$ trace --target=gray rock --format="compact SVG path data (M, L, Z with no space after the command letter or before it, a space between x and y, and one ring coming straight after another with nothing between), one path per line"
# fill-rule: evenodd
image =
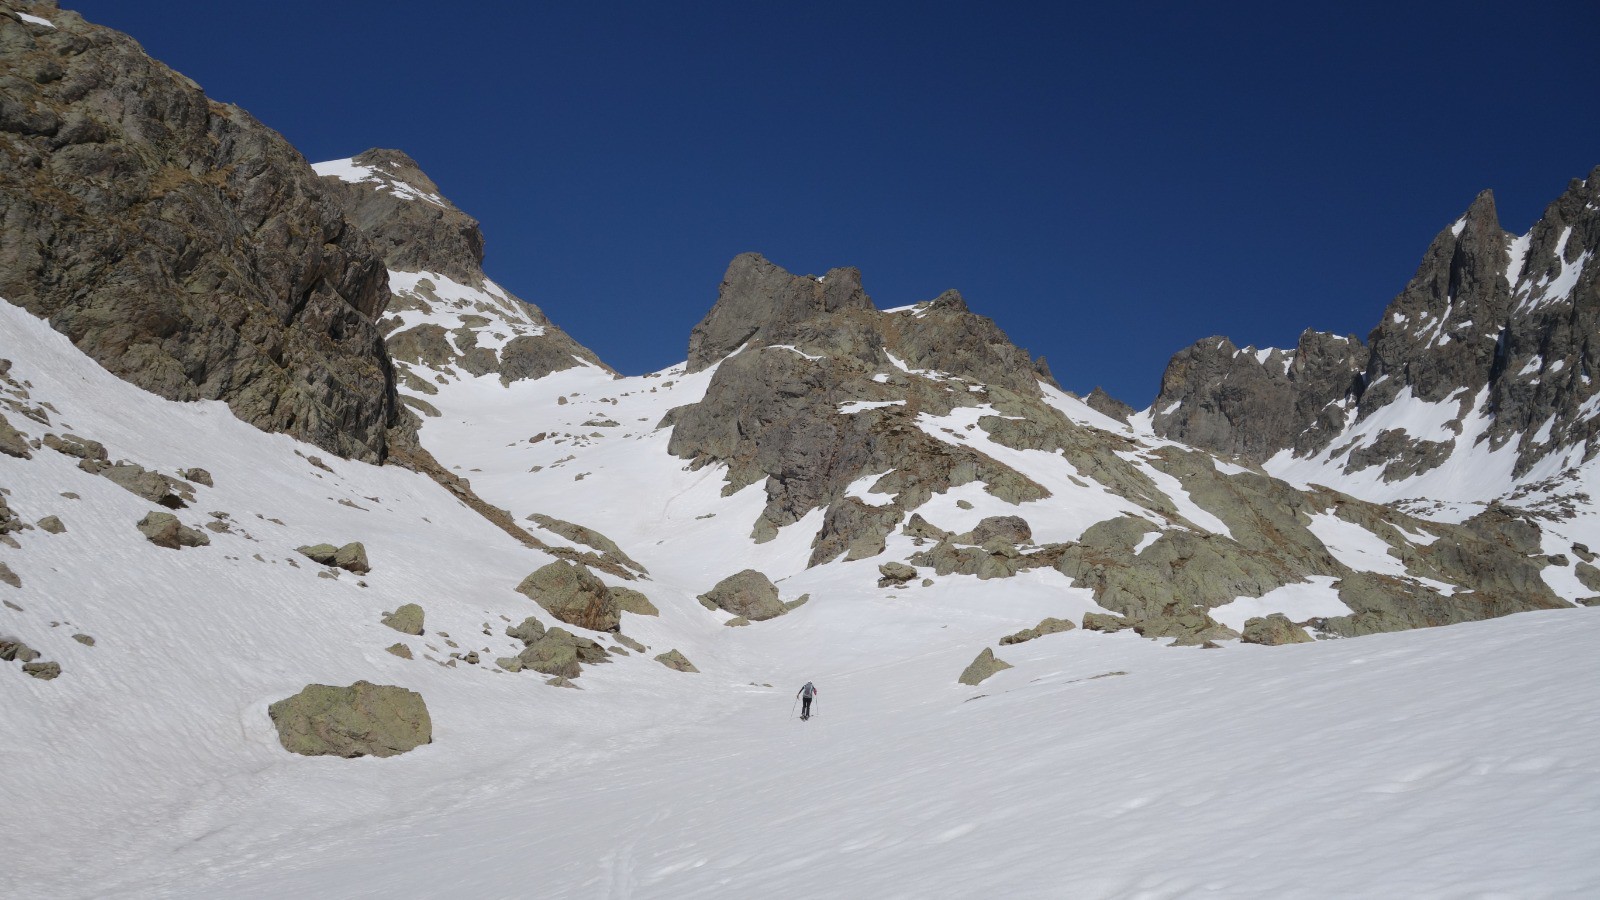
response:
M386 614L382 619L382 624L403 633L411 635L422 635L424 631L424 622L425 616L423 608L413 602L401 606L392 613Z
M1273 613L1265 617L1250 618L1246 621L1241 636L1241 642L1271 646L1292 643L1310 642L1314 640L1303 628L1293 623L1283 613Z
M364 546L361 542L351 542L338 549L333 562L333 566L358 574L366 574L370 572L370 566Z
M527 517L543 528L569 540L589 546L618 565L642 574L647 574L646 569L630 557L614 542L599 532L589 528L535 512Z
M752 569L746 569L725 578L700 598L703 603L752 621L762 621L782 615L787 611L779 598L779 591L764 574Z
M617 631L620 626L620 607L617 599L608 587L582 565L558 560L542 567L529 575L515 589L533 600L556 618L569 624L596 631Z
M1045 635L1068 631L1077 627L1070 621L1052 617L1047 617L1034 627L1022 630L1011 635L1001 638L999 642L1002 646L1026 642Z
M66 531L66 527L59 517L54 515L50 515L40 519L36 524L39 529L51 534L60 534Z
M744 627L751 624L750 620L742 616L737 616L724 622L724 626L729 627Z
M186 547L208 546L210 541L204 532L185 526L171 513L150 512L135 527L154 545L174 550Z
M603 662L608 657L601 646L588 639L576 636L557 626L548 630L543 636L523 650L518 656L524 667L545 674L572 678L580 676L582 662Z
M1082 626L1085 630L1107 633L1114 633L1132 627L1132 623L1120 616L1109 614L1089 612L1084 615Z
M1085 399L1086 405L1098 412L1120 422L1127 423L1135 411L1131 406L1111 396L1097 385Z
M0 453L23 459L30 459L32 455L30 446L26 437L15 429L4 416L0 414Z
M961 674L957 681L962 684L975 686L998 672L1013 667L996 657L991 649L986 647Z
M134 494L159 505L172 509L185 509L194 498L192 486L180 481L131 463L118 463L100 470L99 474Z
M506 671L513 673L521 672L523 668L523 664L520 658L514 656L510 657L498 657L495 661L496 666Z
M267 711L277 730L281 744L288 751L304 755L333 755L348 758L370 755L387 758L432 742L431 721L422 695L401 687L358 681L346 687L311 684L298 693L270 705Z
M618 643L638 653L642 653L646 651L647 647L641 643L623 634L618 633L613 635L613 639Z
M22 666L23 672L29 676L43 680L52 680L60 675L61 669L60 664L52 661L27 663Z
M692 663L677 650L673 649L658 655L654 659L669 668L677 671L689 673L698 673L699 671Z
M659 616L659 611L645 594L638 591L621 587L609 587L610 592L615 599L620 610L638 615L649 616Z
M93 647L96 643L95 639L89 635L81 633L76 633L72 635L73 639L83 645Z
M886 587L905 583L917 577L917 570L910 566L897 562L890 562L879 565L880 578L878 582L878 587Z
M186 481L210 487L214 487L214 482L210 473L206 470L202 468L189 468L180 470L179 477Z
M793 275L772 264L758 253L742 253L731 262L725 274L714 306L690 334L687 371L694 374L751 342L824 313L846 310L873 311L871 300L861 287L860 272L854 268L834 269L821 278Z
M4 562L0 562L0 583L4 583L14 588L21 588L21 580L19 576L8 567Z
M543 637L546 631L545 626L534 617L530 616L518 625L508 626L505 630L506 635L522 642L525 646L530 645Z
M18 639L7 637L0 637L0 661L8 662L13 661L30 662L37 659L40 654Z
M409 647L403 643L398 642L386 648L387 652L403 659L410 660L414 659L413 653Z
M1028 543L1032 538L1031 528L1026 520L1018 516L991 516L981 520L971 533L970 543L984 545L995 539L1001 540L1011 544Z

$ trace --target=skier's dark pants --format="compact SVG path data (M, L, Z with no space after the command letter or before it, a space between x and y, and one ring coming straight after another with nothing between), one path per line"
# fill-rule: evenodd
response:
M813 698L809 697L802 697L802 718L809 717L809 713Z

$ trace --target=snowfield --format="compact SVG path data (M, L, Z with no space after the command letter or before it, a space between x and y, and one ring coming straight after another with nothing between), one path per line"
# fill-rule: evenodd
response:
M501 631L529 614L554 621L512 588L551 557L519 544L419 474L344 461L240 423L219 403L172 404L116 379L20 308L0 302L0 352L52 424L7 415L28 436L70 432L105 442L111 454L169 474L198 465L215 478L178 517L196 527L225 511L230 528L205 547L169 550L149 545L132 525L154 506L47 448L26 460L0 455L5 501L25 522L59 514L67 532L22 531L0 554L24 587L0 586L0 627L63 665L60 678L40 682L0 663L0 851L9 892L49 897L1047 897L1600 896L1600 702L1600 610L1576 609L1369 638L1268 648L1174 649L1131 635L1072 631L997 649L1010 667L973 689L955 678L982 648L1049 615L1077 620L1098 606L1050 568L995 582L955 575L905 590L877 588L877 563L910 554L910 538L894 534L883 557L805 569L818 512L756 546L747 535L766 498L759 484L724 498L720 466L694 470L665 452L664 412L699 398L712 374L672 370L624 380L587 366L503 388L495 375L445 379L422 438L437 456L545 541L565 543L525 519L537 511L600 529L652 573L636 583L662 615L624 617L623 632L651 649L585 669L574 691L494 669L492 659L521 648ZM392 759L300 758L281 749L265 708L311 682L346 685L360 678L421 692L433 717L433 743ZM1052 484L1066 500L1017 510L1057 540L1132 506L1096 487L1072 486L1028 455L991 445L956 415L940 423ZM786 600L811 599L782 618L731 629L694 597L745 566L768 572ZM937 497L921 512L958 528L1008 508L972 484ZM325 579L297 545L364 541L373 572ZM1332 592L1320 582L1222 608L1218 615L1328 609ZM380 614L410 601L425 607L428 633L411 638L380 625ZM814 721L792 719L794 691L809 679L822 690ZM1369 536L1329 534L1345 553L1389 565ZM674 673L648 658L675 647L702 671ZM1053 401L1081 420L1099 415L1064 395ZM407 661L383 651L398 641L417 654ZM483 664L442 664L473 649ZM1184 495L1185 516L1208 515Z

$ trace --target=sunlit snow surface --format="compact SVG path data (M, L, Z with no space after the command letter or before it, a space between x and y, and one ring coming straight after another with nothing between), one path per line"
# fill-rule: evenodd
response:
M661 414L702 396L712 372L620 379L587 367L505 387L492 375L441 384L423 443L518 520L538 511L597 527L652 571L639 587L663 610L659 619L625 615L624 631L652 648L585 671L575 692L483 666L439 667L445 631L466 648L509 654L504 621L542 612L511 588L550 557L522 547L417 474L344 462L237 422L220 403L170 404L109 376L27 312L0 303L0 354L56 412L50 429L105 440L113 455L166 471L203 465L216 479L179 518L192 525L227 510L240 532L182 552L149 546L132 526L152 506L50 450L0 462L8 503L26 521L58 513L67 533L22 532L23 550L0 549L25 586L0 592L25 610L0 607L0 625L63 664L62 677L42 683L0 666L0 839L7 889L21 896L344 897L992 897L1587 896L1600 890L1593 836L1600 814L1599 612L1583 608L1417 632L1276 648L1171 649L1137 637L1073 631L998 649L1014 667L971 689L954 678L983 647L1048 615L1076 619L1095 608L1088 593L1047 568L995 583L957 575L909 590L877 589L877 563L913 552L908 537L893 534L884 557L806 569L819 511L757 546L747 536L766 498L760 483L723 498L720 466L694 470L667 453ZM421 691L434 719L434 743L389 760L296 757L280 749L264 709L309 682L344 684L362 678ZM1060 499L1007 508L973 483L936 497L921 511L943 527L969 529L982 515L1018 511L1044 540L1066 540L1097 519L1138 511L1099 487L1073 485L1057 456L995 446L959 412L926 426L1045 480ZM786 617L733 629L693 598L723 576L749 565L779 578L783 599L812 598ZM365 578L320 579L295 545L364 540L375 569ZM1331 614L1327 586L1314 582L1217 613ZM426 607L429 635L411 639L378 624L380 613L407 601ZM817 719L791 719L793 692L807 679L821 687ZM647 657L678 648L703 672L672 673ZM1100 416L1077 400L1051 395L1070 418ZM382 651L399 640L420 654L407 662ZM34 438L46 427L8 416Z

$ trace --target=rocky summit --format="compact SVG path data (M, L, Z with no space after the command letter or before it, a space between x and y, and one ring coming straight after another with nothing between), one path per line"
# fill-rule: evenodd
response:
M1177 868L1131 881L1072 882L1085 894L1192 892L1208 859L1237 851L1242 821L1277 868L1252 888L1293 896L1395 841L1430 835L1420 857L1471 881L1405 881L1414 859L1329 889L1333 894L1519 893L1499 877L1548 847L1584 861L1596 728L1567 707L1593 693L1600 581L1594 334L1600 331L1600 169L1571 184L1526 235L1503 232L1487 191L1433 238L1418 269L1365 338L1306 331L1292 349L1242 347L1215 335L1176 353L1146 410L1097 390L1080 398L955 288L902 308L878 309L870 270L798 274L755 252L730 261L674 366L623 376L555 324L563 306L607 298L543 297L550 315L491 280L497 248L410 155L383 148L311 165L280 135L145 54L132 39L49 3L0 0L0 744L7 887L47 896L444 894L466 884L507 895L791 896L811 888L791 873L839 868L863 894L1033 893L1063 877L1056 849L1112 866L1138 841L1182 827ZM1332 845L1305 823L1361 822ZM796 690L817 689L802 722ZM1489 834L1471 818L1516 825Z

